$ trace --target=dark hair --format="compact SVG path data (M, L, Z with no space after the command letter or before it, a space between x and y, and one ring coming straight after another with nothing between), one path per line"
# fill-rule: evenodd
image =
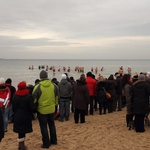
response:
M5 82L5 84L11 84L12 82L12 81L9 77Z
M35 82L35 84L38 84L40 81L40 79L36 79Z
M74 82L74 76L73 78L71 75L70 80L73 80Z
M86 75L88 78L88 76L92 77L92 73L90 72L89 71Z
M114 76L111 74L108 78L108 80L114 80Z
M131 85L130 79L131 75L129 74L124 74L122 78L122 86L123 88L126 84L130 84Z
M81 76L80 79L80 81L85 82L86 79L85 76Z
M95 79L95 75L93 74L92 73L92 78Z
M67 77L68 79L68 73L64 73Z

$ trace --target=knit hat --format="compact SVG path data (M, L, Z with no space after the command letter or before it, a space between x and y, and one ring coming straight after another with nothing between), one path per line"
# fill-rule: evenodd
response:
M4 78L0 78L0 83L1 85L5 84L5 79Z
M23 90L27 88L26 83L23 81L21 82L17 85L18 89L19 90Z
M138 78L140 80L145 80L145 75L144 74L140 74Z
M64 74L62 74L61 77L61 79L66 79L68 77Z
M16 95L25 96L25 95L29 94L29 90L27 88L26 83L27 82L23 81L21 82L17 85L18 89L15 93Z
M48 77L48 75L46 71L42 70L40 73L40 79L47 79Z

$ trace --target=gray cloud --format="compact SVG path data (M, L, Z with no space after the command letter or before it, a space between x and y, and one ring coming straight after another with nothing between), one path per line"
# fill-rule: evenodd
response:
M142 59L149 56L141 53L144 51L150 54L147 50L150 45L150 20L149 16L150 12L150 0L118 0L114 1L110 0L83 0L79 1L75 0L27 0L0 0L0 46L3 50L3 57L7 58L9 56L4 53L4 51L12 51L16 54L15 57L27 57L29 51L34 53L35 50L38 49L36 55L32 55L32 58L41 56L40 49L44 50L45 54L41 55L44 59L50 54L52 54L48 57L52 57L56 56L61 58L70 57L78 58L78 53L82 51L85 58L91 58L91 51L95 57L103 53L102 57L105 57L109 52L114 59L119 55L117 50L122 50L126 58L132 57L128 54L132 51L140 51ZM62 51L68 55L65 56L59 55ZM138 40L131 41L131 36L135 39L138 38ZM19 54L18 53L21 48L23 55ZM111 43L107 41L111 38ZM119 38L123 38L125 40L119 40ZM103 41L102 45L99 44ZM118 38L118 40L114 39Z
M21 39L11 36L0 36L0 46L7 46L8 44L12 46L57 46L55 45L60 46L64 46L72 44L77 44L75 43L63 42L55 41L48 39L44 38L32 39Z

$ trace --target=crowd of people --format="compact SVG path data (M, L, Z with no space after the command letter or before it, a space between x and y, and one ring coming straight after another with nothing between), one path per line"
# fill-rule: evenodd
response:
M141 73L136 73L131 76L131 70L129 67L129 72L126 74L123 73L123 68L121 67L119 71L114 74L115 75L111 74L108 78L106 78L100 74L96 79L94 74L90 71L85 74L81 74L79 78L75 80L74 77L69 77L67 73L61 74L61 79L59 82L55 77L51 80L49 79L48 74L46 70L41 70L39 75L39 79L35 79L35 85L28 84L24 81L18 82L17 89L12 85L12 81L9 77L6 81L4 78L0 78L0 142L4 136L4 135L7 130L8 123L13 123L13 131L18 134L18 150L26 150L25 139L27 133L33 132L32 125L32 120L36 118L34 114L37 114L40 130L41 130L42 142L41 148L49 148L52 144L55 145L57 144L57 134L55 124L55 114L59 112L59 117L58 119L60 122L69 121L70 116L70 112L74 113L74 124L82 123L82 124L86 122L86 117L89 115L94 115L94 111L99 111L99 115L105 115L108 113L112 113L116 111L122 111L122 107L126 107L126 118L127 128L134 119L134 126L136 132L144 132L144 118L149 114L150 110L150 104L149 100L150 92L150 78L149 74ZM108 99L106 96L106 91L110 93L111 97Z

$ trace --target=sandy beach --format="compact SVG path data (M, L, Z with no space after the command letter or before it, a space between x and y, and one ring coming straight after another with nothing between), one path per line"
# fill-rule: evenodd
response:
M143 133L137 133L133 130L129 130L126 126L125 118L126 112L126 108L123 108L123 111L119 112L115 112L110 114L103 115L99 115L98 111L95 112L93 116L86 116L86 123L84 124L75 124L73 118L73 113L70 114L70 121L60 122L57 120L55 121L56 125L58 142L58 145L53 145L48 149L55 150L57 149L62 150L149 150L150 148L150 126L145 125L145 130L147 130ZM27 134L25 143L28 148L28 150L40 150L43 149L39 147L42 145L40 129L39 126L38 121L37 119L33 121L33 132L29 134ZM8 132L6 132L5 137L0 144L0 150L17 150L18 146L17 139L17 134L13 132L12 127L13 129L13 124L9 124L8 128Z

